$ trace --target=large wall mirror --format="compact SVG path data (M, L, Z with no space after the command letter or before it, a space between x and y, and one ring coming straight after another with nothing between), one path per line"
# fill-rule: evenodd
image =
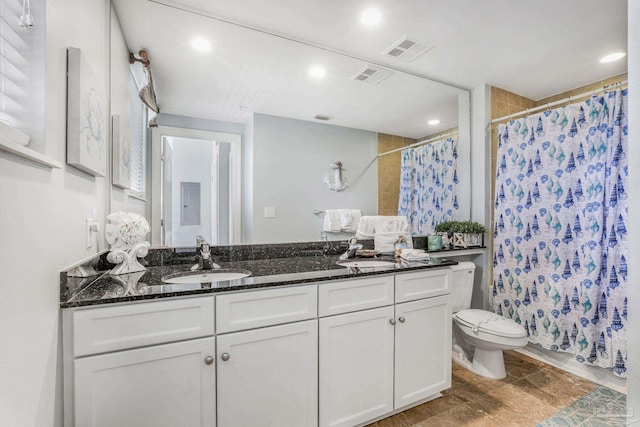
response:
M252 17L230 21L220 6L201 1L112 0L129 50L148 49L161 112L158 118L158 127L153 129L149 205L153 245L194 246L196 233L217 244L264 243L319 240L323 224L321 212L327 209L359 209L366 215L377 215L380 210L380 193L400 182L378 158L384 140L416 141L453 130L458 132L460 218L468 218L470 209L470 142L469 91L402 71L402 61L395 64L375 58L360 58L341 52L338 46L319 46L269 30L252 29ZM343 191L332 191L324 181L333 179L332 162L342 161L344 180L350 185ZM436 126L426 123L433 117L441 121Z

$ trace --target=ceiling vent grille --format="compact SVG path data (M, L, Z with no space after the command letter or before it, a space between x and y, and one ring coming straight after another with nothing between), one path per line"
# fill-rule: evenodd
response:
M425 44L421 44L412 40L408 40L406 34L382 52L383 55L406 62L411 62L424 53L434 48L436 45L429 46Z
M393 72L389 70L383 68L377 67L370 65L366 65L350 78L357 81L361 81L370 84L375 85L379 83L385 79L393 74Z

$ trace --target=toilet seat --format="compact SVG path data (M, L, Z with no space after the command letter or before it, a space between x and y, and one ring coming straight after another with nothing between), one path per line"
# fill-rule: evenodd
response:
M469 327L471 331L477 335L481 332L487 334L507 338L523 338L527 336L526 330L514 321L491 312L485 310L473 309L468 309L457 312L453 316L459 325Z

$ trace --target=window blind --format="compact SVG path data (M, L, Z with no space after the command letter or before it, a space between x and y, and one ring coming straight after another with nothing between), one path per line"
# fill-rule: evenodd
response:
M138 93L138 87L134 78L133 74L130 74L130 118L129 122L130 128L131 158L131 186L132 190L140 193L145 193L145 162L146 152L145 148L146 132L146 109L144 105L140 100Z
M1 15L0 30L0 53L1 57L0 70L0 120L10 126L30 135L33 124L33 117L34 113L32 103L37 96L33 96L34 85L36 84L33 56L37 33L34 28L25 28L18 25L22 11L22 0L0 0L0 11ZM42 2L34 2L33 9L39 7Z

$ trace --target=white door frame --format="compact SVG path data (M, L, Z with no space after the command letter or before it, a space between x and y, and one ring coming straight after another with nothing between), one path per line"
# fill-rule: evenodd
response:
M155 247L163 244L161 223L162 213L162 162L163 150L162 137L176 137L207 140L230 143L230 237L230 244L239 244L241 240L241 146L242 135L238 134L218 132L185 128L159 126L152 129L151 154L152 171L151 212L151 244Z

